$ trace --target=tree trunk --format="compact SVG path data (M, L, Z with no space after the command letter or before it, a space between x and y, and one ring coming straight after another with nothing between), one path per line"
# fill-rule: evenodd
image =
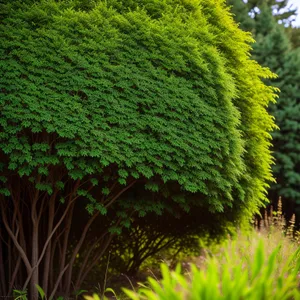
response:
M73 221L73 210L77 207L81 207L77 201L80 197L76 192L81 185L79 180L74 183L67 179L66 191L56 190L50 195L45 191L36 190L35 183L16 178L8 185L11 193L9 197L0 196L0 217L1 226L0 233L1 237L0 244L0 296L11 294L13 287L20 290L29 288L29 299L38 300L38 292L36 285L41 285L47 297L51 296L55 297L63 291L66 297L70 295L72 281L78 287L109 246L112 238L105 230L98 235L91 237L99 242L88 260L84 260L79 267L78 273L74 274L74 265L77 255L84 253L83 245L90 243L87 239L89 230L96 218L100 217L100 212L96 210L93 216L86 221L76 242L70 237ZM112 191L111 196L105 199L104 197L98 200L102 205L108 207L122 194L135 183L131 182L128 186L119 188L117 183L113 185L117 189ZM42 179L41 175L37 178L37 182L47 183L49 177ZM67 202L63 205L59 200L62 196ZM85 189L89 192L92 188L85 185ZM15 180L21 181L16 185ZM83 184L90 181L86 180Z

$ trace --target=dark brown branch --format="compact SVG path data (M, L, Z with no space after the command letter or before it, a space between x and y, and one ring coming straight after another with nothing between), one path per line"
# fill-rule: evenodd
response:
M78 286L80 287L80 286L88 274L91 270L97 263L99 260L103 255L109 246L112 240L115 235L113 234L111 234L108 239L105 243L103 248L102 249L99 254L96 254L92 260L92 261L89 266L88 266L78 282Z
M80 239L75 248L73 252L73 254L70 260L70 266L68 270L66 275L65 290L68 295L69 293L71 284L72 274L72 270L74 262L86 236L88 230L93 222L99 214L101 212L97 211L94 215L88 222L85 227L83 231ZM105 206L105 208L109 207L112 204L126 191L135 184L137 180L134 180L127 186L114 196L113 196Z
M109 232L106 232L100 236L92 245L88 247L88 252L84 254L84 259L81 266L77 276L77 279L75 285L75 290L78 290L80 286L81 278L82 275L84 270L85 270L89 258L96 246L108 233Z
M42 260L48 245L50 242L52 238L52 237L58 228L61 224L65 217L72 203L71 201L66 208L64 213L57 224L56 225L52 231L52 232L48 237L45 243L42 251L38 261L37 262L35 266L34 265L31 272L29 272L28 277L23 287L23 290L26 289L27 285L28 285L29 281L30 280L34 269L38 267L41 261Z
M138 180L135 180L133 181L127 186L114 196L110 198L108 198L108 202L105 204L105 208L107 208L111 205L126 191L134 185L137 181Z
M22 247L27 257L27 255L26 244L24 232L22 221L22 216L20 208L20 194L16 197L12 196L12 199L14 204L14 208L17 213L18 219L20 221L18 221L21 226L19 226L20 232L20 244Z
M3 252L3 248L2 246L3 244L0 238L0 266L3 266L3 267L0 267L0 277L3 279L0 282L0 294L6 295L6 284L5 286L6 279L4 270ZM0 229L0 237L1 235L1 227ZM0 200L1 202L1 198Z
M37 210L37 203L40 195L40 191L36 188L32 202L31 212L32 228L31 254L31 264L33 267L28 277L30 284L30 295L32 299L37 299L38 297L38 292L36 288L36 284L39 284L39 270L36 266L38 261L39 251L39 222ZM37 179L37 183L40 183L42 175L38 175Z
M69 237L71 226L73 215L74 205L76 204L73 204L69 213L66 220L65 230L64 237L63 241L62 252L60 256L61 257L60 266L60 271L61 273L65 266L67 252ZM80 185L80 180L77 180L74 188L70 194L69 195L69 202L75 202L75 201L77 197L73 198L75 195ZM61 288L63 284L61 281Z
M51 249L51 241L50 241L45 254L44 266L43 283L43 289L46 295L48 294L48 287L49 271L50 267ZM55 202L58 191L56 189L53 194L50 198L49 202L48 221L48 231L47 235L48 237L51 233L53 229L54 216L55 210Z
M74 250L70 260L69 265L70 266L66 275L65 290L66 294L68 295L70 290L72 274L73 265L75 261L77 255L83 243L86 236L88 230L93 222L99 214L100 212L98 211L90 218L88 222L84 228L80 238Z
M16 277L19 270L21 261L21 257L19 256L17 260L17 261L14 271L10 280L9 286L9 290L7 296L10 296L12 292L13 287L15 282Z
M50 280L49 278L50 291L53 287L53 283L54 279L53 277L54 275L53 268L54 258L56 249L56 245L57 245L59 240L63 233L64 233L65 229L63 229L57 236L54 241L53 244L51 251L51 256L50 263L49 274Z
M0 201L2 215L2 219L6 229L15 246L19 252L22 259L24 263L28 273L30 273L32 269L32 267L27 256L18 241L9 227L5 213L5 210L2 201Z
M62 278L62 277L69 266L70 265L66 265L65 267L60 273L54 286L51 294L49 298L49 299L53 299L53 297L54 297L57 290L59 284Z

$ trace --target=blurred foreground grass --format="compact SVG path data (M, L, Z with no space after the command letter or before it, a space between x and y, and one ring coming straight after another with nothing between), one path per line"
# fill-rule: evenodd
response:
M138 289L123 289L126 296L118 297L114 295L114 299L125 299L140 300L144 299L155 300L220 300L279 300L300 299L300 258L299 233L295 233L293 219L290 222L289 226L285 225L280 209L276 214L272 212L268 218L267 214L258 225L259 229L244 233L240 233L234 238L230 238L220 246L208 249L199 257L192 259L183 270L179 264L174 271L165 264L161 265L162 280L149 277L146 283L140 283ZM91 297L87 296L88 300L99 300L99 296L95 295ZM107 299L104 295L101 299Z

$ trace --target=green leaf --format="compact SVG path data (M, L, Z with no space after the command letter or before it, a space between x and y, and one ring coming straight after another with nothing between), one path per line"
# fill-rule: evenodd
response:
M36 287L42 300L45 299L45 293L43 289L37 284L35 284Z
M93 186L97 186L99 183L99 181L95 178L91 178L90 180Z
M110 192L108 188L107 187L103 187L105 188L102 188L102 194L107 196L107 194L108 196Z

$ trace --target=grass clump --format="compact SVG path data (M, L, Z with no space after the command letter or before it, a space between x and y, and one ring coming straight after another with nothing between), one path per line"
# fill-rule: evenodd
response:
M123 299L141 300L145 299L154 300L228 300L257 300L266 299L279 300L300 299L300 249L296 243L290 240L289 236L284 236L278 229L274 228L273 233L269 234L265 231L252 233L247 235L238 235L235 240L229 240L221 246L218 252L214 253L207 251L205 255L197 258L190 265L189 270L184 270L178 265L175 270L171 270L165 263L161 265L162 280L149 277L147 282L135 290L123 289L127 297ZM100 299L95 296L87 299Z
M147 284L142 286L136 291L125 290L126 295L133 300L149 299L162 300L179 299L200 300L229 299L227 300L254 299L272 299L276 300L295 299L300 299L299 281L300 261L300 249L292 249L293 247L286 247L284 241L275 247L267 243L271 240L267 236L254 233L249 237L240 237L234 241L228 241L217 255L211 255L205 258L200 269L195 263L191 264L190 270L184 274L179 266L172 272L165 264L161 264L162 278L161 282L149 277Z
M145 299L154 300L230 300L287 300L291 299L296 300L300 299L300 260L299 233L295 229L295 222L293 217L287 224L283 216L281 206L281 200L279 200L277 212L273 212L272 207L269 214L265 214L263 219L257 223L256 230L237 234L234 240L230 238L221 245L205 250L202 255L190 260L190 263L184 263L185 269L178 265L174 271L165 263L161 265L161 279L149 277L145 284L139 284L139 288L130 290L122 289L127 296L119 298L114 294L116 299L122 299L141 300ZM87 299L99 300L96 295Z

